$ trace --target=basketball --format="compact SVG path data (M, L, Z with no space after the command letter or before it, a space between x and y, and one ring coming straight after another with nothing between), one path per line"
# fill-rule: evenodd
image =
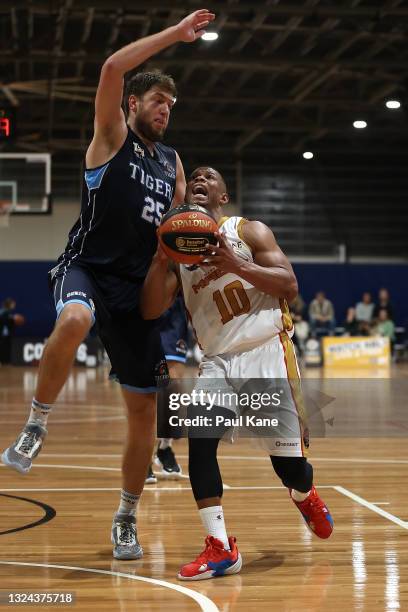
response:
M193 264L200 262L202 256L206 254L206 250L209 244L218 244L214 234L218 231L218 226L212 215L204 208L197 205L192 205L184 204L171 210L163 216L158 232L159 241L164 251L170 258L178 263Z

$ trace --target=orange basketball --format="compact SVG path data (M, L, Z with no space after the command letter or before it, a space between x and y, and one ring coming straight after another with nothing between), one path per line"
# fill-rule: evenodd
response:
M202 256L206 254L207 247L211 244L217 244L217 240L214 234L218 231L218 226L212 215L202 206L184 204L172 209L162 217L158 232L159 241L165 253L172 259L178 263L191 264L199 263Z

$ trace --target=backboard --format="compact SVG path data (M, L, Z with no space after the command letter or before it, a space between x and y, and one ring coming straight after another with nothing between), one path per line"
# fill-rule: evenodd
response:
M49 153L0 153L0 201L11 203L10 214L48 214L52 213L51 190L51 157Z

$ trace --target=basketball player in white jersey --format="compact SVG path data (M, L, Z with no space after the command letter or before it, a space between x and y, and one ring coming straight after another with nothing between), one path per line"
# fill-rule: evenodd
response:
M262 223L238 217L225 218L221 207L229 201L226 186L221 175L211 167L200 167L193 172L187 184L186 200L190 204L197 204L209 210L219 224L219 246L209 247L209 253L198 266L180 265L177 272L170 268L168 259L159 246L144 283L141 311L145 318L154 318L167 308L180 284L183 290L185 303L204 354L201 364L196 389L236 391L233 381L260 379L285 381L290 389L284 410L292 417L286 436L270 440L270 458L275 471L289 491L291 498L301 512L308 527L320 538L329 538L333 528L332 517L313 485L313 468L307 461L308 434L302 423L301 402L298 391L299 372L291 339L293 328L286 301L292 301L297 293L297 282L290 263L277 244L272 231ZM192 488L206 533L205 549L194 561L182 567L178 575L181 580L198 580L239 572L243 563L234 538L227 536L221 502L223 487L216 455L221 432L218 437L189 437L189 471Z

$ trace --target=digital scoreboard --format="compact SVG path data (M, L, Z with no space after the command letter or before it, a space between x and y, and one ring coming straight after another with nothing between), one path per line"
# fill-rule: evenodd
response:
M16 131L16 116L14 108L0 107L0 142L8 141L12 141L14 139Z

